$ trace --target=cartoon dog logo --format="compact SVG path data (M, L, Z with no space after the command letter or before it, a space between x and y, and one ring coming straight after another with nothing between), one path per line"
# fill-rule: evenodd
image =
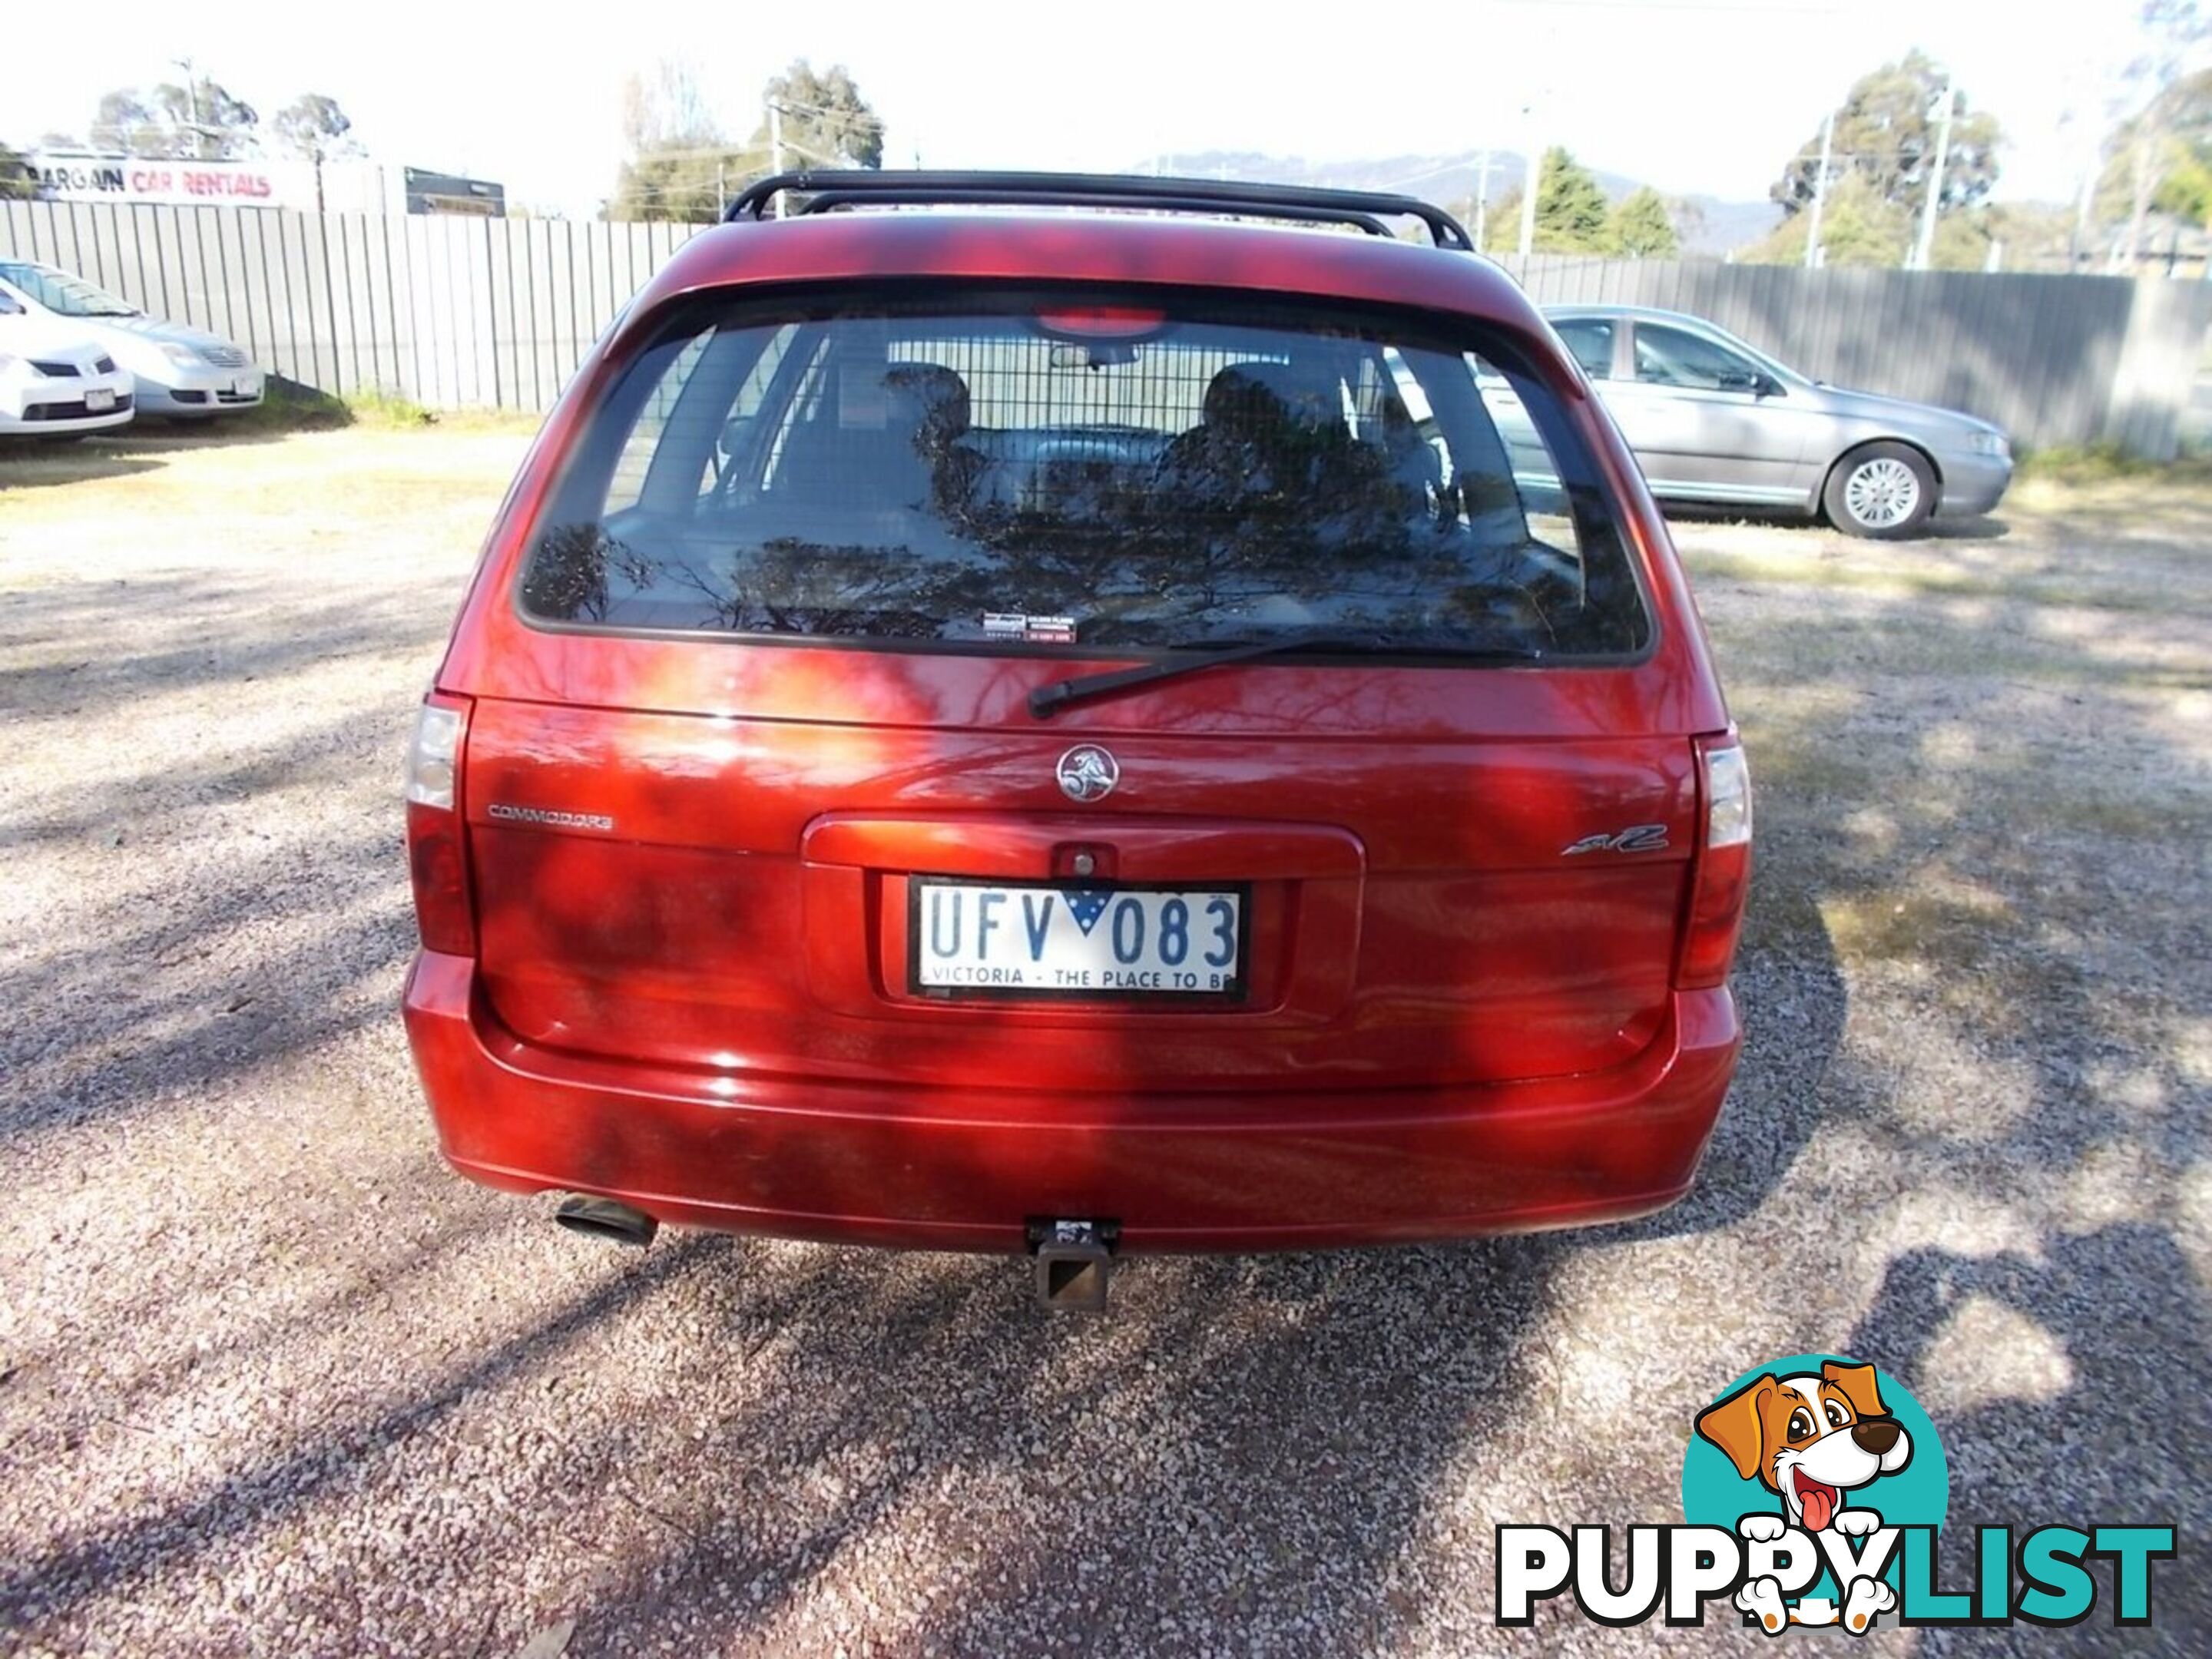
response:
M1883 1525L1880 1512L1845 1497L1904 1468L1911 1456L1911 1438L1882 1406L1874 1367L1828 1361L1814 1374L1759 1376L1710 1407L1697 1419L1697 1432L1728 1456L1742 1479L1757 1479L1780 1498L1780 1513L1742 1516L1736 1529L1746 1538L1771 1541L1791 1526L1813 1534L1832 1528L1845 1537L1863 1537ZM1737 1607L1757 1619L1770 1636L1788 1625L1841 1625L1862 1634L1877 1614L1896 1606L1896 1592L1879 1577L1854 1577L1843 1589L1841 1612L1826 1598L1807 1598L1785 1607L1778 1579L1767 1576L1748 1582L1735 1597Z

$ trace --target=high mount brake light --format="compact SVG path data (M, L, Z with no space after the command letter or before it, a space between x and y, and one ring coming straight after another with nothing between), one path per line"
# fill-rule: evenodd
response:
M1103 306L1063 308L1036 313L1037 326L1050 334L1075 340L1139 341L1158 331L1167 321L1165 311L1148 308Z
M1676 979L1679 988L1715 988L1726 982L1739 939L1749 883L1753 820L1751 786L1746 757L1734 731L1724 735L1697 740L1702 817L1688 914Z
M476 946L472 901L468 876L463 787L465 736L471 705L467 699L432 693L427 697L418 716L407 766L406 810L410 874L420 937L425 950L473 957Z

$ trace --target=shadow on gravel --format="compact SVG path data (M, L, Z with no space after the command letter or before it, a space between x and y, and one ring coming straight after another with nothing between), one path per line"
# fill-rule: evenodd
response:
M0 705L65 730L72 717L119 710L171 693L236 687L241 734L273 723L283 735L272 739L235 737L219 713L184 748L149 746L137 770L118 777L88 773L73 789L0 803L0 849L60 842L88 855L87 914L107 915L106 926L56 926L15 942L0 975L0 999L27 1016L0 1027L0 1070L14 1081L0 1100L0 1142L95 1116L117 1119L326 1042L390 1012L360 1006L361 986L391 973L413 945L398 811L398 770L406 736L404 706L371 702L331 718L287 722L278 688L295 672L418 647L428 661L445 617L404 594L370 593L270 611L265 635L242 639L234 617L253 592L183 576L27 591L0 599L0 636L15 665L0 672ZM153 898L117 905L131 891L135 865L153 848L173 857L205 832L243 817L260 825L262 858L313 865L313 881L270 880L260 860L186 860L191 878ZM336 828L304 831L296 820L319 796L331 801L358 788L365 775L392 780L389 816L339 817ZM156 647L118 660L97 647L119 611L151 614L162 621ZM94 1058L100 1069L88 1084L71 1068Z
M420 645L426 659L434 660L439 631L450 612L406 592L353 592L341 573L335 573L329 599L312 605L276 602L280 581L228 580L171 574L0 592L0 646L15 662L0 669L0 708L31 714L70 715L161 694L214 684L239 686L243 702L257 695L245 689L324 661ZM103 647L126 611L157 618L168 636L160 648L121 657ZM271 604L267 631L242 635L235 617L265 593ZM197 755L162 756L149 775L171 781L204 763Z
M0 499L11 490L39 486L115 478L160 470L161 462L142 454L124 452L112 443L89 439L71 442L34 439L0 438Z
M1950 1463L1952 1521L1939 1551L1948 1584L1972 1582L1973 1526L2174 1522L2185 1541L2212 1526L2212 1493L2183 1468L2212 1431L2212 1392L2197 1385L2212 1356L2204 1285L2177 1238L2194 1204L2183 1174L2212 1159L2212 1096L2182 1051L2187 1020L2208 997L2203 797L2170 786L2203 763L2147 719L2146 694L2171 689L2157 623L2080 627L2087 611L1941 597L1813 600L1803 619L1733 631L1720 584L1705 583L1760 793L1757 892L1739 977L1753 1041L1699 1190L1676 1215L1723 1204L1729 1142L1790 1139L1756 1104L1778 1078L1814 1088L1795 1108L1905 1161L1908 1188L1869 1184L1850 1162L1809 1177L1787 1221L1826 1239L1834 1273L1854 1280L1879 1263L1871 1306L1850 1331L1793 1328L1786 1296L1772 1306L1774 1329L1881 1364L1914 1388L1977 1402L1936 1420ZM2212 1624L2212 1597L2185 1557L2158 1570L2156 1631L2112 1629L2110 1573L2100 1567L2100 1609L2072 1638L2087 1652L2196 1654ZM1784 963L1814 977L1816 1066L1781 1053L1772 1071L1754 1066L1761 1027L1787 1012ZM2134 574L2183 618L2203 596L2161 574L2169 550L2144 546ZM1846 977L1858 1002L1881 1002L1882 1036L1850 1042L1822 1022L1843 1018ZM1907 1204L1923 1227L1949 1216L1942 1242L1890 1255L1885 1243ZM1934 1630L1918 1639L1940 1654L1988 1644L1990 1633Z
M1749 511L1739 507L1674 502L1665 505L1665 516L1670 524L1688 527L1735 524L1802 532L1808 537L1829 532L1827 520L1796 514ZM2011 527L2004 519L1987 514L1964 518L1937 518L1925 522L1905 544L1916 540L1942 542L1982 542L2000 540L2011 534Z
M2212 1306L2190 1264L2161 1227L2120 1222L2085 1234L2050 1238L2035 1255L1963 1255L1940 1248L1914 1251L1891 1261L1874 1305L1852 1337L1854 1352L1873 1354L1907 1379L1920 1375L1942 1327L1983 1305L1988 1314L2033 1325L2059 1359L2063 1387L2046 1394L2032 1382L1940 1423L1949 1467L1951 1516L1940 1553L1953 1585L1972 1582L1973 1524L2012 1524L2016 1535L2043 1523L2175 1525L2181 1559L2160 1565L2153 1579L2156 1624L2176 1643L2212 1632L2212 1589L2190 1568L2212 1516L2202 1480L2185 1474L2198 1426L2175 1421L2174 1393L2204 1394L2196 1382L2212 1363ZM2154 1650L2144 1634L2087 1626L2083 1632L2116 1653ZM2099 1583L2097 1626L2107 1623L2114 1594L2109 1562L2094 1558L2088 1564ZM1955 1652L1972 1644L1960 1631L1933 1631L1925 1638L1932 1652Z
M579 1336L656 1291L681 1269L682 1255L672 1252L548 1315L524 1336L495 1347L389 1410L360 1416L329 1439L302 1441L250 1468L234 1470L196 1502L144 1510L115 1525L71 1533L64 1523L55 1548L0 1566L0 1612L32 1608L52 1617L87 1597L172 1567L179 1558L222 1547L230 1540L298 1512L355 1477L360 1460L415 1434L434 1432L439 1422L473 1393L534 1374Z
M345 402L313 387L272 374L268 382L268 400L256 409L198 418L137 417L125 425L89 433L76 439L0 438L0 489L99 480L157 470L171 454L213 447L248 446L276 441L299 431L334 429L355 424L355 413Z
M1977 1522L2173 1520L2195 1538L2210 1518L2189 1449L2207 1443L2205 1297L2169 1222L2132 1216L2062 1228L2045 1220L2044 1176L2205 1160L2203 1085L2146 1034L2191 994L2191 923L2144 911L2142 880L2174 903L2202 902L2159 817L2115 831L2125 863L2076 857L2083 805L2059 783L2091 777L2128 708L2099 678L2098 641L2039 629L2036 617L1956 600L1860 598L1870 655L1838 662L1824 605L1735 634L1722 605L1716 629L1761 786L1759 866L1739 981L1750 1042L1698 1189L1677 1210L1630 1228L1386 1251L1133 1263L1107 1321L1048 1322L1028 1309L1021 1264L673 1237L471 1355L424 1356L405 1398L352 1404L184 1501L55 1529L50 1545L0 1569L0 1608L50 1618L327 1520L330 1503L387 1504L368 1566L392 1584L435 1583L461 1549L465 1571L544 1592L580 1621L571 1654L835 1646L823 1609L849 1620L848 1646L908 1652L1190 1651L1229 1644L1311 1652L1395 1650L1431 1608L1419 1564L1441 1559L1481 1591L1496 1520L1662 1520L1695 1397L1638 1392L1675 1344L1709 1340L1711 1387L1756 1360L1809 1346L1851 1350L1923 1389L1978 1309L2033 1328L2063 1360L2050 1387L2001 1375L1942 1429L1953 1471L1951 1547ZM219 872L124 936L80 941L0 989L47 1048L114 1048L101 1095L129 1103L317 1044L389 1010L333 1016L347 992L410 949L396 811L307 854L327 880L296 885L298 927L255 969L270 1001L231 1037L198 989L164 990L159 969L212 948L265 890L252 870ZM1777 1271L1739 1274L1740 1324L1683 1334L1666 1278L1582 1336L1618 1358L1624 1440L1564 1451L1553 1419L1569 1380L1555 1342L1535 1338L1567 1271L1596 1249L1635 1274L1638 1246L1753 1231ZM91 836L152 802L242 802L392 758L398 735L373 708L242 756L150 757L144 776L102 786L67 817L9 834ZM514 1435L570 1372L621 1383L560 1422L561 1472L515 1517L480 1502L458 1540L441 1483L348 1486L348 1472L441 1435L471 1400L494 1435ZM1948 1114L1948 1081L1845 1034L1865 983L1980 1066L2022 1079L2002 1116ZM2062 667L2079 714L2045 750L2004 749L2016 684L1972 666L1994 632ZM1517 1459L1562 1459L1583 1504L1650 1502L1646 1511L1493 1516L1462 1507ZM2033 1249L1888 1243L1905 1204L1940 1213L2017 1210ZM2159 1632L2079 1631L2119 1650L2185 1652L2205 1624L2204 1589L2165 1571ZM313 623L263 647L270 664L417 637ZM860 1597L869 1582L949 1586L896 1629ZM57 988L106 985L117 963L152 963L140 1000L63 1006ZM536 1626L520 1589L510 1625L443 1635L455 1650L513 1651ZM0 1117L17 1134L93 1109L34 1091ZM1808 1284L1868 1309L1852 1328L1806 1328ZM1939 672L1883 670L1885 641L1917 630ZM590 1571L531 1552L562 1527L601 1552ZM2108 1203L2178 1209L2154 1175L2114 1182ZM1905 1160L1905 1184L1866 1177L1852 1136ZM164 672L215 678L254 659L246 647L222 668L176 656ZM1442 1631L1437 1646L1469 1649L1497 1634L1478 1625Z
M1469 1427L1546 1389L1519 1352L1567 1240L1534 1237L1452 1247L1238 1260L1146 1258L1131 1267L1109 1321L1049 1322L1024 1307L1018 1263L938 1261L879 1277L867 1252L823 1249L803 1276L746 1285L749 1246L720 1240L697 1245L701 1296L725 1317L692 1360L703 1368L740 1331L774 1334L777 1367L816 1432L795 1439L780 1421L781 1387L762 1411L703 1423L696 1455L730 1479L725 1500L702 1504L696 1487L674 1506L608 1455L602 1477L661 1515L660 1547L596 1596L573 1652L718 1647L799 1613L829 1575L875 1553L887 1528L913 1539L922 1511L935 1573L963 1582L896 1644L903 1650L970 1653L1198 1650L1211 1632L1270 1627L1289 1650L1373 1651L1417 1607L1417 1587L1395 1580L1393 1559L1415 1542L1432 1546L1438 1485L1480 1466L1485 1437ZM1474 1573L1487 1534L1454 1540ZM1001 1503L948 1503L950 1481L969 1494L1002 1493ZM702 1630L700 1608L744 1607ZM827 1505L806 1500L823 1480L838 1494ZM890 1472L854 1479L881 1451Z

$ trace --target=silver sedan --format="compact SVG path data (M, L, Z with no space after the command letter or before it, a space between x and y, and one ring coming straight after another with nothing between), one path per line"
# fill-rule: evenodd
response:
M0 258L0 293L45 325L95 341L136 378L137 413L192 421L256 406L263 402L266 377L244 349L216 334L149 316L130 303L69 272L33 261Z
M1969 517L1993 510L2009 483L2013 465L2008 440L2001 428L1959 411L1828 386L1800 374L1713 324L1681 313L1633 307L1575 306L1547 308L1547 316L1594 383L1659 498L1667 501L1826 516L1837 527L1856 536L1892 538L1910 535L1931 516Z

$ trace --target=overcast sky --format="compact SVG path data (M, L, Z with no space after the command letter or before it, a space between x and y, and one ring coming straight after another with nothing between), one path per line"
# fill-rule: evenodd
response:
M796 56L847 65L887 125L886 164L1128 169L1158 151L1246 149L1329 160L1520 146L1529 103L1537 132L1599 168L1645 179L1668 192L1758 198L1857 76L1917 44L1950 66L1969 100L1996 112L2009 136L2001 198L2069 199L2133 43L2136 0L2075 0L2039 15L2028 0L1499 0L1216 7L1139 0L973 4L787 0L779 6L649 0L506 9L394 0L374 5L132 4L100 5L96 30L16 17L0 58L0 139L27 144L52 128L82 132L103 90L182 77L169 60L185 55L268 116L303 90L336 96L378 160L490 177L521 202L587 212L611 191L620 155L620 88L625 73L666 54L691 61L737 137L752 131L763 82Z

